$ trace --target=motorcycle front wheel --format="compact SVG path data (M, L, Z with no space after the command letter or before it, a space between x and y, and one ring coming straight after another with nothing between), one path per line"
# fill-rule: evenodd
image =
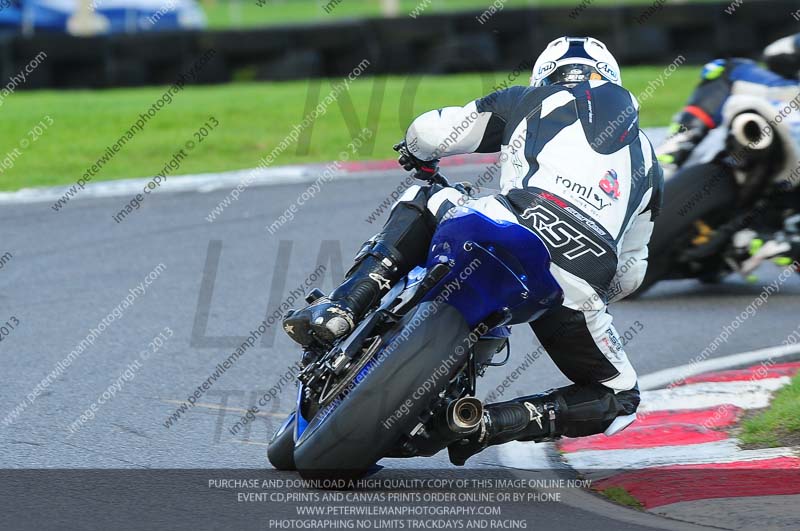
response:
M697 235L695 223L725 216L729 219L735 216L738 188L732 170L717 163L708 163L689 167L681 170L665 182L663 205L660 215L655 219L654 230L648 245L649 253L647 272L642 284L633 296L642 295L656 283L662 280L687 277L687 273L679 267L678 259L681 253L691 246L693 237Z
M292 413L275 433L269 442L267 454L270 462L276 470L289 471L296 470L294 459L294 442L295 418L295 413Z

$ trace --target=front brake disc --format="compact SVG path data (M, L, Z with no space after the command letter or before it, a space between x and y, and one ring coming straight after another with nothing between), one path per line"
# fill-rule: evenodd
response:
M326 393L320 397L319 402L321 408L325 407L347 387L363 368L372 358L377 351L382 341L380 336L375 336L371 344L365 348L361 357L357 362L352 364L340 381L335 385Z

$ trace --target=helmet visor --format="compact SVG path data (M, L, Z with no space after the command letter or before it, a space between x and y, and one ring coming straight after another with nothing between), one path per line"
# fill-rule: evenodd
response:
M549 75L541 81L541 85L564 84L570 84L584 82L593 79L599 80L604 79L593 66L584 64L566 64L557 68Z

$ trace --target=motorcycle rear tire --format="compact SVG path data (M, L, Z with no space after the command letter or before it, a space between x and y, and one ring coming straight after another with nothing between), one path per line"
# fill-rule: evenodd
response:
M418 416L424 412L436 394L445 388L451 376L462 366L468 355L463 340L469 335L469 328L458 310L447 304L437 306L430 302L420 304L415 310L406 315L398 326L384 336L382 347L376 352L369 370L348 393L343 395L337 406L316 422L311 418L309 425L295 444L294 459L301 476L308 479L354 479L362 476L419 423ZM431 377L434 373L440 376L431 384ZM398 411L407 411L400 416Z

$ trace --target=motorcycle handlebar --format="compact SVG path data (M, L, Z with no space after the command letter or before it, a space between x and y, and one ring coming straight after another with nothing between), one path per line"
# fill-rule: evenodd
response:
M445 176L438 171L426 179L421 179L435 184L439 184L444 187L451 187L451 185ZM421 177L416 177L419 178Z

